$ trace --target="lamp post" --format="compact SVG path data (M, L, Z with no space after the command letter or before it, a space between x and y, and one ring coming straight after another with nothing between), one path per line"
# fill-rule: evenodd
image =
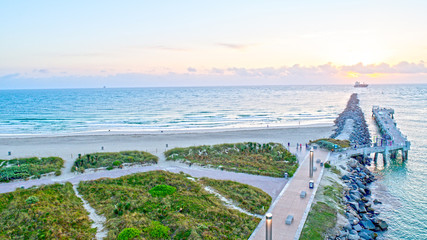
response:
M313 150L310 150L310 155L309 170L309 177L312 178L313 176L313 163L314 159L313 161L314 154Z
M271 213L267 213L266 216L266 240L272 240L272 215Z

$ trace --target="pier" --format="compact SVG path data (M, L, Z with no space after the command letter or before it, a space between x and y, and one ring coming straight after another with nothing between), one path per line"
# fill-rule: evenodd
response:
M372 116L375 120L382 136L381 138L374 139L374 143L370 146L361 146L358 148L347 149L346 154L350 156L354 156L359 155L367 156L374 153L374 161L376 162L378 158L378 154L381 153L385 164L390 158L395 159L397 156L398 151L401 151L402 161L406 161L408 158L408 152L410 149L410 142L408 141L406 136L401 133L394 119L394 110L389 108L381 108L378 106L373 106L372 111Z

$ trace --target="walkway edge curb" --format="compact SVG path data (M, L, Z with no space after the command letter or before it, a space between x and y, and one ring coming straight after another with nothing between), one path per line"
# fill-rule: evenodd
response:
M311 206L314 200L314 198L317 192L317 190L320 184L321 179L322 179L325 167L322 167L321 173L320 173L316 182L318 182L317 183L308 203L305 211L301 220L294 238L294 240L298 240L300 236L306 220L311 209ZM331 154L331 152L329 152L326 158L325 162L327 162L328 161Z

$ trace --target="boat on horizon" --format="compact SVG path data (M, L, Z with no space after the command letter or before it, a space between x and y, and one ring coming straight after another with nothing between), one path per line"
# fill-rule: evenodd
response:
M361 82L356 81L354 85L354 87L368 87L368 84L364 83L359 83Z

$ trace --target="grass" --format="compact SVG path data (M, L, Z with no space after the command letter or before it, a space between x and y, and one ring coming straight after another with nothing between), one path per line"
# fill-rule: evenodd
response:
M312 207L309 213L306 221L302 230L300 238L302 240L325 239L327 232L331 229L335 227L337 220L337 216L339 211L343 209L343 206L341 202L343 190L343 186L339 184L331 178L328 178L330 184L320 187L316 195L316 200L320 196L324 198L323 202L318 200Z
M337 219L337 215L336 210L325 203L321 202L317 202L311 209L306 222L303 228L301 235L300 240L309 240L324 239L324 233L329 229L335 226Z
M247 239L259 223L260 219L226 208L216 196L205 191L199 182L190 179L188 175L182 173L178 174L162 171L153 171L125 176L115 179L103 179L85 182L81 182L78 187L79 191L95 210L106 217L106 226L109 230L107 239L117 239L120 232L127 228L131 228L141 231L140 237L148 239L162 238L167 239ZM166 191L168 194L153 195L149 194L152 189Z
M217 167L221 169L229 171L276 177L283 177L285 172L291 177L295 172L298 167L296 156L292 155L283 145L276 143L261 144L257 143L249 142L245 143L211 145L206 145L183 148L175 148L165 152L166 160L181 161L190 164L198 164L204 166L208 166Z
M61 174L61 169L64 164L64 160L58 157L50 157L42 158L33 157L29 158L20 158L8 160L0 160L0 182L8 182L12 180L34 178L40 178L42 174L50 173L54 172L56 176Z
M139 151L122 151L120 152L109 152L93 153L84 155L77 158L71 170L72 172L77 171L84 172L84 169L105 167L109 170L116 168L122 167L122 164L126 163L135 164L156 164L158 161L158 157L154 155L147 152Z
M70 183L64 185L58 184L43 186L36 189L19 189L13 192L9 193L0 194L0 239L92 239L95 237L96 229L91 228L91 223L81 201L75 194Z
M334 149L335 150L341 150L339 149L350 147L350 142L347 140L341 140L330 138L321 138L323 139L319 139L312 141L310 141L310 144L315 143L319 145L321 147L330 150ZM335 148L335 145L337 145L337 148Z
M234 201L240 207L252 213L264 215L269 208L272 200L271 196L264 192L260 189L249 185L235 182L227 180L218 180L206 178L201 178L201 183L205 185L209 186L213 188L219 193L226 198Z

